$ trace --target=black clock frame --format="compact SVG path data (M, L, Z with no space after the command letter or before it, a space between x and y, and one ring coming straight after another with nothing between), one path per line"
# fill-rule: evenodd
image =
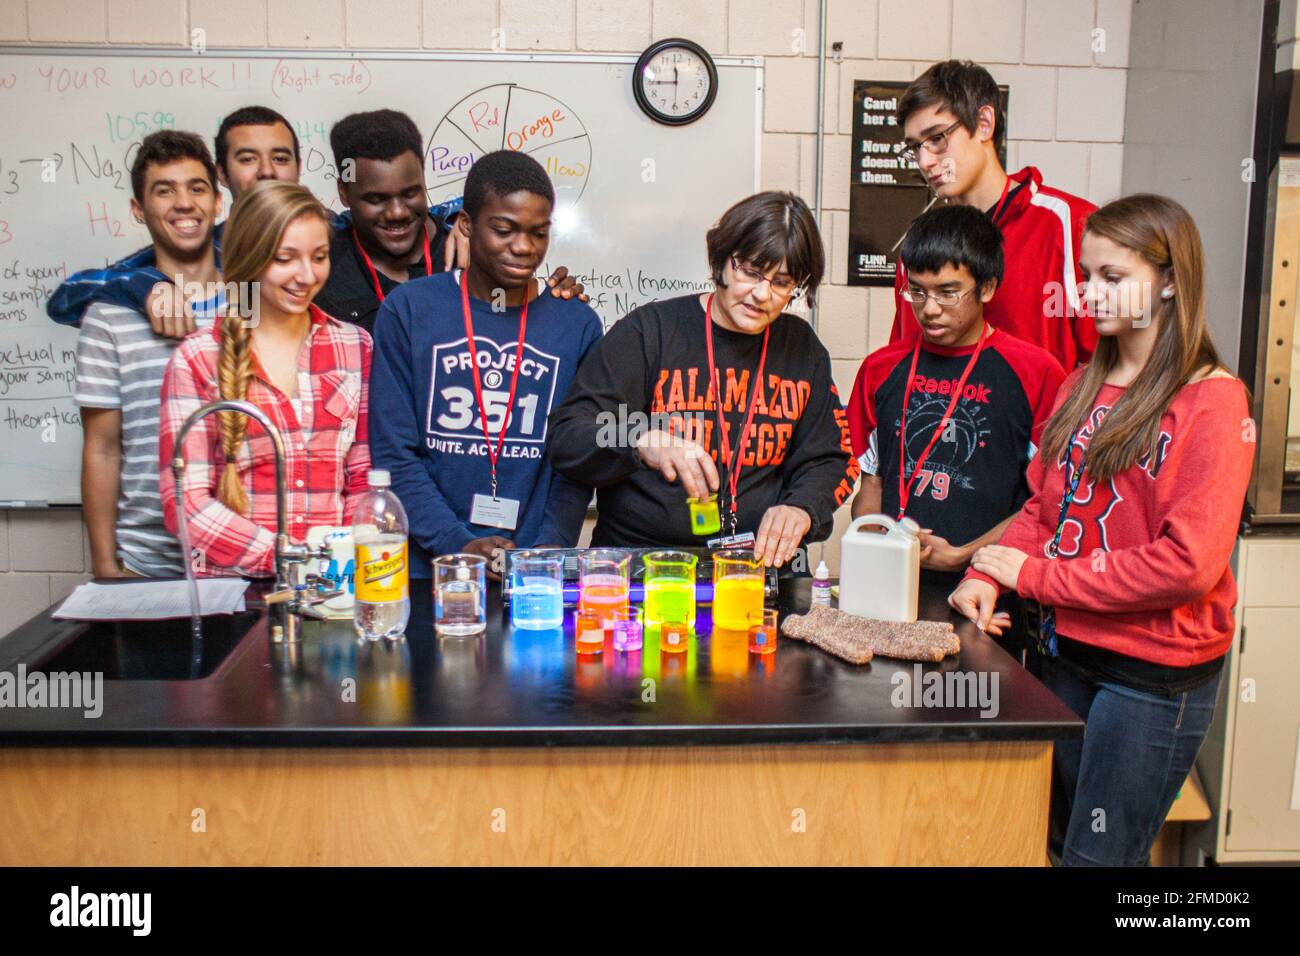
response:
M638 58L632 77L633 96L643 112L653 120L664 125L675 126L687 125L701 118L711 107L716 97L718 86L718 72L712 57L703 47L693 41L683 38L668 38L654 42ZM648 101L641 86L641 81L645 67L660 53L670 47L681 47L698 56L707 68L710 84L709 92L697 109L682 117L675 117L664 114Z

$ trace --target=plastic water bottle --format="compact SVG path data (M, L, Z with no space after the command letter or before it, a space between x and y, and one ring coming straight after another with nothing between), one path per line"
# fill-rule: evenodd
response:
M355 590L354 625L359 637L373 641L403 634L410 615L408 544L408 520L399 499L389 490L390 476L388 470L370 470L368 477L369 488L358 504L355 514L353 532L355 551L354 576Z

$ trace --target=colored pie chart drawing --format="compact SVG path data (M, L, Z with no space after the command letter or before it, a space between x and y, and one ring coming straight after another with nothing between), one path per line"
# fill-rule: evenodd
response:
M584 124L568 106L551 95L509 83L486 86L464 97L444 115L430 138L425 156L429 198L433 204L462 195L466 176L473 163L484 154L505 148L529 154L543 166L555 187L557 210L577 204L585 189L591 169L591 142Z

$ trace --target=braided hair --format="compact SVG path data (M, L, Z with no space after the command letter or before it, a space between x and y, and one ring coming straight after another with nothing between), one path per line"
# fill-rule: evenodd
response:
M257 323L258 278L270 267L289 224L304 216L316 216L329 227L329 215L316 197L307 188L295 183L269 180L257 183L240 197L227 224L223 244L223 275L227 291L227 310L220 324L220 351L217 370L220 398L245 401L252 378L252 329ZM248 497L239 477L237 455L246 438L248 417L234 412L221 412L220 417L221 443L226 462L218 485L218 499L231 510L246 515L249 505Z

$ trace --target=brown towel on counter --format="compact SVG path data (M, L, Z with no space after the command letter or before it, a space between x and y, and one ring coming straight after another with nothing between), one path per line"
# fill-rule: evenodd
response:
M807 642L852 663L859 664L869 662L876 655L908 660L937 662L961 649L959 639L951 623L928 621L906 622L890 622L860 617L826 606L814 606L806 615L790 615L782 622L781 633L790 638Z

